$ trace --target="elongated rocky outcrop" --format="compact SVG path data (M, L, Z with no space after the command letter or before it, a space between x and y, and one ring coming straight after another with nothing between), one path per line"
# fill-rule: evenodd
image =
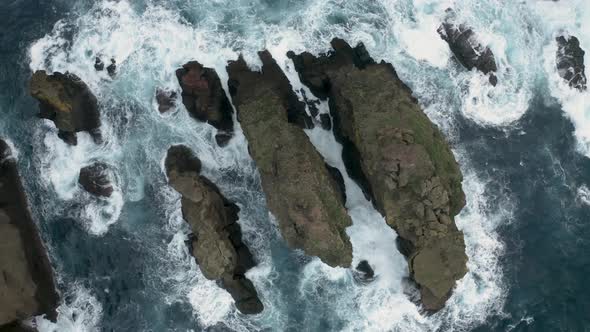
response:
M242 242L240 226L237 222L239 209L235 204L227 200L213 183L200 174L201 162L186 146L174 146L169 149L166 159L165 165L170 185L182 195L182 210L184 218L190 225L194 235L191 241L192 252L204 276L209 279L218 281L224 289L228 291L234 299L238 310L245 314L257 314L263 310L263 306L251 281L245 277L245 272L256 265L247 246Z
M321 98L329 98L330 111L334 121L334 130L337 138L344 146L343 158L351 175L365 190L387 222L399 235L399 248L408 259L411 276L419 286L424 307L430 310L439 310L451 293L456 281L465 275L467 259L463 235L456 227L454 219L465 204L464 194L461 186L462 174L448 145L438 128L430 122L413 97L411 91L398 77L390 64L373 62L362 44L352 49L344 40L334 39L332 43L334 51L327 55L316 57L308 53L297 54L289 53L302 80L314 94Z
M96 98L85 83L76 75L69 73L64 74L57 72L49 76L45 71L36 71L33 75L30 81L30 94L39 101L40 111L39 116L53 121L59 131L59 137L68 143L73 145L77 144L76 132L85 131L90 133L96 141L100 141L100 116Z
M219 130L215 137L218 145L222 146L226 144L233 135L232 107L224 91L219 77L215 70L210 68L206 68L196 61L191 61L175 72L182 89L182 100L184 105L191 116L200 121L208 123Z
M497 83L497 78L494 73L497 69L494 55L490 48L481 44L472 28L462 23L456 22L456 15L453 10L447 8L445 20L437 30L442 39L446 41L454 55L463 66L469 70L475 68L487 75L489 74L489 81L494 87Z
M11 330L18 331L27 329L19 327L21 322L34 316L46 314L49 319L55 319L58 296L55 288L53 272L43 244L32 219L28 208L24 190L20 182L15 160L11 156L10 148L4 141L0 140L0 330Z
M249 143L249 151L259 170L269 209L277 219L282 234L288 245L293 248L303 249L306 254L319 257L323 262L332 266L350 267L352 256L351 244L345 230L351 224L351 220L343 206L342 196L323 159L315 149L302 129L311 123L309 116L305 112L305 105L297 99L287 78L267 51L258 53L263 64L261 72L250 70L243 58L230 63L227 68L229 75L229 87L239 120Z
M558 47L556 55L556 64L559 74L569 85L571 87L582 91L586 90L587 84L586 86L587 80L585 74L584 56L585 52L580 46L579 40L574 36L558 36L556 40Z

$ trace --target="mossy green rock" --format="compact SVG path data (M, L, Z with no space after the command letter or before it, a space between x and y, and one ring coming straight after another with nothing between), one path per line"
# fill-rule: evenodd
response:
M385 217L389 225L397 231L401 250L408 258L411 276L420 287L424 306L431 311L440 309L450 294L457 280L465 276L467 259L463 235L454 224L454 218L466 203L461 185L462 175L453 154L441 133L422 111L410 90L397 76L392 66L385 63L376 64L361 45L353 49L342 40L335 39L332 44L335 50L331 54L317 57L307 53L297 55L290 53L303 82L319 97L330 99L331 113L334 119L335 134L345 147L344 158L350 173L363 187L378 209Z
M182 210L184 218L189 224L194 234L192 241L192 252L204 276L209 279L219 281L222 285L233 297L237 307L243 314L257 314L263 310L263 306L251 281L245 277L246 271L255 266L250 252L242 241L240 228L237 223L239 208L224 197L216 186L206 178L200 175L201 165L200 161L186 146L174 146L169 149L165 163L170 185L182 195Z
M100 140L100 134L98 130L100 126L100 116L98 108L97 100L88 87L80 78L73 74L69 73L64 74L57 72L49 76L45 71L36 71L32 76L29 87L31 95L39 101L40 105L40 111L39 116L53 121L60 132L60 137L70 144L76 145L76 132L85 131L91 133L96 140Z
M228 65L229 86L242 128L249 143L250 154L256 163L260 173L262 186L266 196L269 209L277 219L282 234L288 245L293 248L303 249L307 255L316 256L330 266L350 267L352 259L352 247L345 230L352 222L343 205L342 196L326 167L325 162L309 140L302 128L306 125L304 107L298 101L287 78L268 52L260 52L260 57L263 63L262 72L251 71L242 58Z

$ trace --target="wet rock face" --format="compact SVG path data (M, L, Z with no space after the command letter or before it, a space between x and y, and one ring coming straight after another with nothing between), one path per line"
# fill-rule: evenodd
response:
M459 62L466 68L470 70L475 68L485 74L489 74L489 81L494 87L497 83L497 78L493 73L497 71L497 67L494 55L490 48L481 44L472 28L464 24L457 23L455 20L455 13L449 8L446 19L437 30L442 39L446 41L449 45L451 50Z
M87 85L76 76L69 73L64 74L57 72L52 75L47 75L46 71L38 71L33 74L30 83L30 94L39 101L40 107L40 111L39 116L53 121L59 130L59 137L71 145L77 145L76 133L80 131L86 131L90 133L96 141L100 141L100 117L96 98L89 89Z
M556 57L556 63L559 75L566 81L567 81L570 87L583 91L587 89L585 72L584 58L585 52L581 49L579 41L575 36L560 36L555 39L558 45Z
M467 272L466 265L467 260L463 236L454 223L454 218L465 205L464 194L461 187L462 175L451 151L440 131L429 120L419 107L410 90L397 76L392 66L385 63L377 64L365 56L366 51L362 45L352 48L342 40L333 40L333 53L316 58L307 52L300 55L290 54L303 81L308 83L311 90L319 96L330 99L330 110L337 139L344 144L343 158L351 175L365 190L389 225L398 232L400 250L408 258L411 276L421 288L423 305L430 310L441 309L456 283Z
M323 159L315 149L302 129L308 125L308 117L303 103L298 100L287 78L268 52L259 52L263 64L261 72L251 71L242 58L228 65L229 86L242 128L249 143L249 151L259 170L269 209L277 219L282 234L289 247L303 249L307 255L317 256L324 262L332 266L350 267L352 256L352 248L345 230L352 223L344 208L336 181L325 166Z
M42 314L47 314L50 319L55 319L58 298L55 288L52 270L44 247L28 209L24 192L19 179L15 161L10 158L10 149L4 141L0 140L0 304L0 330L23 330L20 326L20 321Z
M177 92L158 88L156 91L156 101L158 105L158 109L160 113L164 113L170 110L175 108L176 104Z
M111 181L112 176L111 176L108 165L98 162L81 169L78 182L86 191L96 196L103 197L110 197L114 190Z
M165 163L170 185L182 195L182 210L184 218L190 225L194 235L191 241L192 252L204 276L211 280L217 280L233 297L239 310L245 314L257 314L263 310L263 306L252 283L245 276L245 272L256 265L246 245L242 241L240 228L237 222L239 209L235 204L227 200L213 183L206 178L200 175L201 165L200 161L186 146L174 146L169 149Z
M199 63L195 61L186 64L175 72L182 89L182 101L191 116L200 121L208 123L218 129L218 134L219 138L216 137L216 141L221 145L225 144L233 134L232 107L223 89L218 75L213 69L204 67Z

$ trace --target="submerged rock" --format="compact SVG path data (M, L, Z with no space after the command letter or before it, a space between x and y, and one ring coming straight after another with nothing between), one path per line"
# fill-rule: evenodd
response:
M156 91L156 100L158 105L158 109L160 113L164 113L174 108L175 108L177 95L176 91L172 91L158 88Z
M451 50L459 62L466 68L470 70L474 68L489 76L489 81L494 87L497 83L497 78L493 73L497 71L497 67L494 55L490 48L481 44L472 28L464 24L460 24L455 21L455 12L448 8L446 19L437 30L442 39L446 41L449 45Z
M182 210L184 218L189 224L194 234L191 246L193 254L204 276L211 280L218 280L234 299L237 307L243 314L257 314L263 310L263 306L252 283L245 276L246 271L255 266L252 256L246 245L242 242L240 226L237 222L239 209L235 204L227 200L213 183L206 178L200 175L201 163L188 147L182 146L174 146L169 149L166 159L165 165L170 185L182 195Z
M385 217L388 224L398 232L400 250L408 259L411 276L420 287L424 307L430 310L441 309L457 281L465 275L467 258L463 236L454 223L454 218L465 204L464 194L461 187L462 175L453 154L441 133L422 111L409 88L399 79L393 67L383 62L378 64L369 57L363 45L352 48L344 41L335 38L332 43L334 51L327 55L316 57L308 53L297 55L289 53L301 78L318 97L329 98L331 112L335 134L344 147L343 156L350 175L362 186L377 208Z
M111 62L109 66L107 67L107 71L110 77L112 78L116 76L116 71L117 67L116 64L116 60L113 58L111 58Z
M56 308L58 304L58 297L55 287L52 269L45 249L29 211L24 191L20 181L15 161L10 157L11 153L10 149L4 141L0 140L0 307L0 330L10 330L21 331L26 329L20 327L20 322L34 316L45 314L52 320L56 318Z
M345 210L336 184L325 165L324 161L302 129L308 126L311 122L305 111L305 105L297 99L287 78L267 51L258 53L263 64L261 73L249 69L244 59L240 57L238 61L230 62L227 68L229 76L229 87L239 120L249 143L249 151L259 170L269 209L277 219L282 234L289 247L303 249L307 255L317 256L328 265L346 267L350 266L352 258L352 247L345 230L351 224L351 220Z
M109 172L109 167L103 163L97 162L93 164L85 167L81 169L78 182L86 191L96 196L103 197L110 197L114 191Z
M364 260L360 262L359 263L356 268L357 271L360 275L360 279L364 281L369 281L373 279L374 279L374 271L370 264L365 260Z
M33 75L30 82L30 94L39 101L40 107L40 112L39 116L53 121L59 130L58 136L71 145L76 145L77 141L76 137L76 133L80 131L86 131L90 133L96 141L100 141L100 116L96 98L85 83L75 75L69 73L63 74L56 71L53 75L49 75L44 71L36 71Z
M96 71L100 71L104 70L104 62L98 57L96 57L94 67Z
M225 145L233 135L232 107L223 89L220 79L214 69L204 67L195 60L186 64L175 72L182 89L182 100L184 105L191 116L200 121L208 123L215 127L218 131L216 138L217 143L221 146Z
M583 91L586 90L586 86L587 80L585 74L584 56L585 52L581 49L579 41L575 36L560 36L555 39L558 45L558 49L556 55L556 65L560 76L567 81L570 87Z

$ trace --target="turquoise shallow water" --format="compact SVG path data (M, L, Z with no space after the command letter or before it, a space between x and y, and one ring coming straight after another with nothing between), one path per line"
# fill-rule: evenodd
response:
M227 326L233 330L346 331L587 331L589 327L590 295L584 283L590 269L589 242L590 165L584 145L586 96L571 95L555 82L550 60L553 35L563 29L579 35L584 48L587 10L583 2L542 4L534 1L501 6L494 0L454 3L460 17L479 30L481 37L490 44L500 63L499 86L492 91L478 74L465 72L455 64L435 31L443 11L452 1L225 1L221 0L89 2L54 1L8 1L7 19L0 21L0 95L0 135L9 138L19 153L19 163L32 205L58 274L63 300L57 325L40 319L41 331L158 331L217 330ZM255 66L255 52L267 47L282 65L286 50L321 52L327 50L331 38L337 36L354 43L362 40L374 57L392 62L403 80L410 86L432 120L440 126L451 141L464 173L468 205L457 221L466 235L471 272L460 282L446 309L435 315L426 315L411 301L412 289L405 284L406 267L386 250L355 249L356 256L389 262L379 272L379 282L360 286L349 271L332 269L286 248L271 223L253 161L247 155L247 142L239 135L226 150L215 147L211 127L194 122L182 108L167 117L158 115L152 97L156 87L178 88L173 70L192 58L216 68L224 79L224 63L242 53ZM180 216L178 197L168 186L160 164L168 147L181 142L192 147L204 161L206 173L242 208L240 219L246 240L260 264L251 276L267 308L261 316L247 317L237 314L227 294L202 277L183 244L188 230ZM77 148L69 148L56 139L52 125L35 117L38 108L26 91L28 76L34 70L71 71L84 78L99 98L107 140L98 147L83 135ZM77 191L75 180L80 166L93 160L107 161L118 171L119 193L109 202L97 202ZM114 81L93 71L94 56L116 57L120 70ZM373 216L360 207L352 210L359 221ZM352 230L358 239L374 234L359 227Z

